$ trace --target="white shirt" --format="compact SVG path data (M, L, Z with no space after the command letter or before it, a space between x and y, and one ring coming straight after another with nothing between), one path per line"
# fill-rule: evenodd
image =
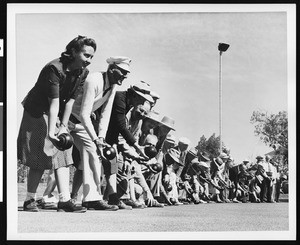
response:
M112 109L113 102L116 90L116 84L112 85L112 88L103 96L104 91L109 88L109 84L107 75L106 73L105 82L103 78L103 73L99 72L89 74L86 80L82 90L79 94L75 101L73 106L72 113L81 123L85 128L93 141L99 136L105 138L109 122ZM91 113L98 109L103 105L100 117L99 128L99 132L97 136L90 118Z

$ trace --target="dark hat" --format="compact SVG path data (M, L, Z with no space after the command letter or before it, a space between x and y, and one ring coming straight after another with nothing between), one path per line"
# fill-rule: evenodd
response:
M263 160L264 158L260 155L255 158L258 160Z
M167 153L175 162L180 163L179 156L180 158L180 154L179 151L174 148L171 148L167 150Z

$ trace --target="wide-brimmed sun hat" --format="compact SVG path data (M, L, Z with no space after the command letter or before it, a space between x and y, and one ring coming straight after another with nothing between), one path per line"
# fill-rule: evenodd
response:
M154 111L149 111L145 117L144 120L147 119L147 120L151 120L159 124L161 123L160 118L160 114L158 112Z
M164 116L161 121L161 125L165 126L169 128L170 128L170 129L175 131L174 127L175 123L175 120L167 116Z
M199 160L210 161L209 153L204 151L199 153L201 159Z
M228 159L229 157L226 153L222 152L219 156L219 158L224 159Z
M131 88L135 93L144 98L151 103L154 103L154 101L151 95L150 96L151 89L150 91L150 87L147 83L141 82L137 82L139 83L135 83L135 84L130 86L130 90Z

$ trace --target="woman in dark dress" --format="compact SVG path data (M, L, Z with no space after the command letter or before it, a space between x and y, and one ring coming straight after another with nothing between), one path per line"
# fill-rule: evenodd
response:
M69 190L69 166L73 163L71 154L72 148L64 151L58 150L56 146L59 141L58 137L60 134L68 132L67 127L68 122L75 99L83 84L89 72L86 67L90 64L96 50L96 44L93 39L81 36L77 36L66 47L60 58L55 59L46 64L41 71L37 81L34 86L29 92L23 101L24 111L18 137L18 161L30 168L27 181L27 195L23 207L25 211L30 211L35 212L39 211L36 201L36 191L41 178L45 170L50 169L54 169L59 194L58 211L73 212L84 212L85 210L81 207L77 207L71 202Z

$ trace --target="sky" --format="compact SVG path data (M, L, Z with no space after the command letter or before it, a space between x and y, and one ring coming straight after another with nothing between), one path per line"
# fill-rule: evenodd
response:
M130 74L119 90L125 90L130 85L142 80L150 84L152 89L159 94L160 98L154 108L162 116L167 116L175 119L175 129L173 133L177 138L186 137L191 140L191 146L196 146L202 134L208 139L213 133L219 136L219 57L218 44L222 42L230 44L229 49L222 54L222 140L229 149L235 161L240 162L246 158L253 160L257 155L266 153L273 150L264 145L254 133L254 126L249 122L253 111L260 110L275 114L283 110L288 110L287 15L285 11L248 11L244 9L238 11L225 8L220 12L202 10L201 6L183 11L167 12L157 8L150 12L128 8L121 13L117 11L106 12L98 6L88 11L84 9L71 13L62 12L59 8L51 14L45 7L35 13L21 13L16 15L15 24L16 64L16 97L17 129L21 121L23 109L20 103L36 81L40 71L46 63L60 56L68 42L78 35L84 35L95 39L97 47L93 62L89 67L90 72L105 71L107 67L106 58L117 55L126 56L132 59Z

